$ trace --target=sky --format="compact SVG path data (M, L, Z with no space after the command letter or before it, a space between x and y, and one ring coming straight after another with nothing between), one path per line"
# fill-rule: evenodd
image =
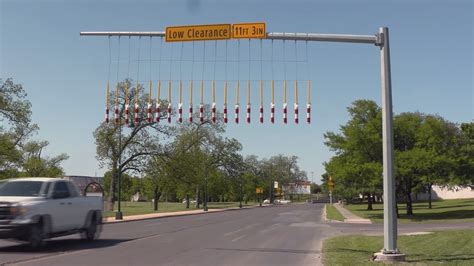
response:
M235 80L241 80L242 85L251 78L252 123L228 124L226 135L238 139L243 145L243 155L254 154L262 158L280 154L298 156L301 168L307 172L309 179L319 182L324 170L323 163L329 160L333 154L324 144L324 133L330 131L336 132L348 120L347 107L356 99L369 99L381 104L380 81L380 49L372 44L306 42L261 41L249 40L208 42L193 42L169 44L158 38L150 38L120 38L120 51L118 38L78 36L80 31L163 31L167 26L255 22L265 22L267 32L290 32L374 35L382 25L388 27L390 32L393 108L394 114L417 111L439 115L455 123L473 122L474 107L473 88L473 25L474 9L473 2L468 0L440 1L350 1L346 0L316 1L243 0L239 1L43 1L21 1L0 0L0 79L13 78L14 82L22 84L32 104L32 120L40 126L40 131L33 138L48 140L50 144L45 152L49 156L67 153L70 157L63 165L66 175L101 175L107 170L99 167L92 133L103 120L105 105L105 83L130 78L146 85L150 81L173 79L173 99L176 106L178 80L183 80L186 89L191 79L198 83L202 78L208 85L212 79L217 80L217 106L221 110L223 80L228 80L230 111L235 100ZM293 84L288 90L289 123L284 125L281 118L282 94L281 82L285 79L292 85L296 78L299 83L300 122L297 126L292 120ZM276 124L269 124L269 85L272 78L275 82ZM304 122L306 98L305 83L309 78L311 85L312 123L308 125ZM258 82L264 80L265 124L258 123L258 107L259 103ZM245 91L240 90L241 119L244 119ZM205 96L206 103L210 103L210 91L207 85ZM189 101L188 88L183 93L185 104ZM199 98L196 89L193 95L196 105ZM228 116L233 120L233 112Z

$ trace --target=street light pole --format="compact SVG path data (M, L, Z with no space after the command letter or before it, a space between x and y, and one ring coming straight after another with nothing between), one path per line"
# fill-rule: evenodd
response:
M384 207L384 235L386 236L384 239L384 249L381 251L385 254L394 254L399 253L397 246L397 225L395 191L395 182L393 174L393 124L391 82L390 51L389 50L389 35L388 28L384 27L379 29L379 35L382 40L380 47L381 69L381 83L382 105L382 112L383 148L383 185Z
M120 120L119 127L119 148L118 167L118 176L117 174L118 182L118 209L116 213L115 214L115 219L117 220L121 220L123 219L123 215L121 211L121 171L120 164L121 166L122 148L122 125Z
M208 194L207 184L208 176L207 171L206 169L205 176L205 181L204 196L203 203L204 207L203 205L203 210L207 212L208 210L208 204L207 200Z

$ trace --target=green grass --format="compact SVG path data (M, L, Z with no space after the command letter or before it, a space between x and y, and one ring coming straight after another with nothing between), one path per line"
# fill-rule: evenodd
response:
M330 204L326 204L326 209L327 219L331 220L344 221L344 217L334 206Z
M122 202L121 207L122 212L124 216L136 215L154 213L172 212L192 210L196 210L195 204L190 204L190 208L187 210L185 204L177 202L159 202L158 211L153 211L153 202ZM223 208L238 207L240 203L236 202L208 202L208 208L212 209ZM115 211L104 211L106 217L111 217L115 216ZM243 202L243 206L244 206L248 206L255 205L251 202L247 205ZM115 207L117 208L117 202ZM201 206L202 209L202 203Z
M406 216L406 204L398 204L400 217L398 221L403 223L410 222L474 222L474 199L460 199L458 200L452 200L434 201L432 204L432 209L428 209L428 202L418 202L413 204L413 216ZM364 204L350 204L343 206L355 214L364 218L370 219L374 222L383 222L383 204L373 204L373 211L366 211L367 205L366 203Z
M448 265L474 265L474 230L459 230L457 231L446 231L436 232L432 234L413 236L400 236L398 242L398 247L401 252L407 255L406 259L409 265L435 265L439 264ZM328 239L323 243L323 259L324 265L358 265L377 264L371 261L372 253L379 252L383 246L383 236L365 236L355 235L353 236L341 236Z

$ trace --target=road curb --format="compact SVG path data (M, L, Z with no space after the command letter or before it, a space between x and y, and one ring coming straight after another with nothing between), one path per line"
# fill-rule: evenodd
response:
M323 212L323 218L324 222L331 223L344 223L343 221L328 219L327 216L327 204L329 203L325 203L324 205Z
M190 211L182 213L171 213L164 215L155 214L158 216L151 216L147 217L137 218L118 220L113 220L113 217L108 217L111 218L108 222L105 218L102 222L104 224L110 224L123 223L139 221L155 219L156 219L185 216L197 215L208 214L223 212L228 211L233 211L249 209L258 208L261 206L246 206L241 208L237 207L218 209L208 209L210 210L206 212L204 211L196 212ZM124 218L129 217L133 217L134 215L130 215L132 216L124 216ZM271 206L265 205L264 205L260 207L269 207ZM135 215L137 216L142 216L140 215Z

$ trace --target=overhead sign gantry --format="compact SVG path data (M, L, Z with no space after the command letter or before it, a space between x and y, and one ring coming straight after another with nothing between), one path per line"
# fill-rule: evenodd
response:
M380 48L381 79L383 146L383 188L384 210L384 247L381 253L376 255L379 260L404 260L404 255L397 250L397 221L395 203L395 181L393 173L393 125L389 39L389 31L387 27L380 27L378 33L371 35L316 34L312 33L288 33L266 32L265 23L233 24L227 24L169 27L163 32L80 32L84 36L136 36L163 37L172 42L205 40L224 40L245 38L249 39L256 38L263 40L304 41L358 43L372 44ZM295 80L295 123L298 123L298 107L297 80ZM247 122L250 123L250 78L248 82L247 117ZM179 85L179 122L182 122L182 106L181 101L182 85L180 80ZM273 95L274 85L273 79L270 86L272 94L271 113L271 121L274 122L274 99ZM224 97L224 121L227 121L227 99ZM309 97L309 77L308 80L308 102L307 115L309 123L310 108ZM263 122L263 113L262 96L260 102L260 122ZM212 107L213 119L215 123L215 98L213 92L213 103ZM236 103L236 123L238 120L238 98ZM227 96L227 80L224 84L224 95ZM168 105L168 121L170 121L171 107ZM238 97L239 80L237 80L236 96ZM287 116L285 101L284 108L284 120ZM282 83L285 90L285 100L286 101L286 81ZM262 95L262 81L260 81L260 96ZM190 99L192 100L192 80L191 82ZM215 86L213 80L211 88L214 93ZM168 84L168 90L171 91L171 80ZM192 118L192 103L189 111ZM203 105L201 92L201 111ZM160 108L159 99L156 105ZM151 80L150 82L150 96L151 94ZM171 96L167 104L171 103ZM150 110L150 103L147 108ZM151 122L148 118L146 122Z

